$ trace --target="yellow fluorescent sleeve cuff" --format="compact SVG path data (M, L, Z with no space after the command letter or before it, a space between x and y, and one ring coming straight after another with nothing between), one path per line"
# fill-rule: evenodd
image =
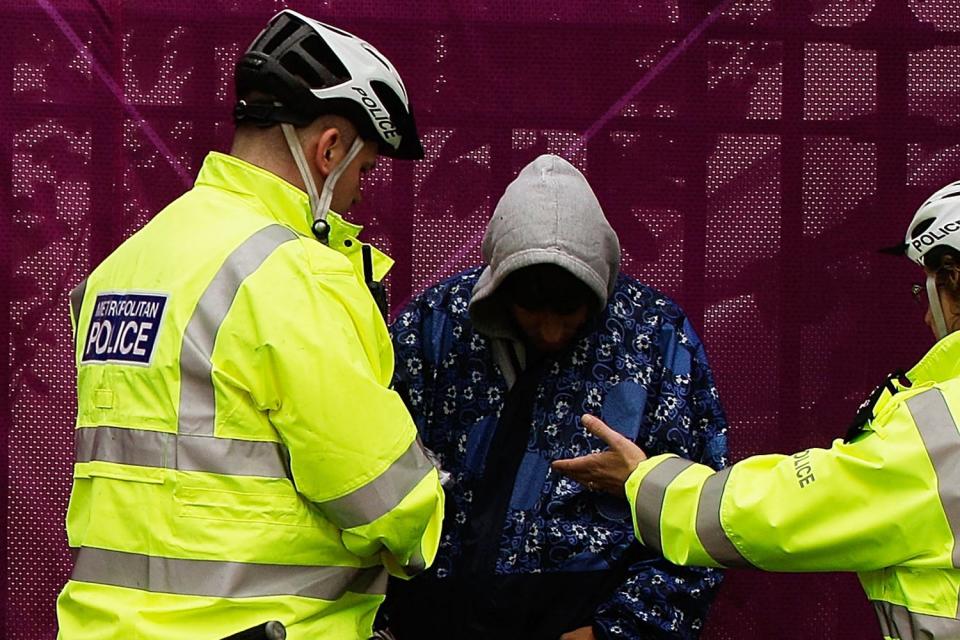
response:
M663 454L646 460L640 463L628 478L625 484L625 488L626 496L631 508L631 513L633 521L635 535L640 542L646 544L640 530L637 517L638 512L637 497L639 488L643 480L654 468L667 459L677 457L672 454Z
M681 473L667 488L660 517L661 535L664 556L673 563L686 566L702 566L719 567L723 566L717 558L712 557L704 547L697 528L699 511L703 498L703 490L705 482L716 473L712 468L699 464L693 464ZM719 515L715 519L719 523Z
M438 473L435 469L430 471L396 507L373 522L344 530L342 536L344 546L353 554L364 557L380 554L391 574L403 578L415 575L433 563L439 543L444 509L444 493L439 481Z
M707 466L682 461L688 466L677 474L669 483L663 493L662 504L655 501L638 501L640 487L648 476L663 463L675 464L667 461L681 461L674 454L663 454L641 462L628 479L625 488L631 506L635 533L641 542L656 549L658 544L662 546L662 552L667 559L676 564L703 566L722 566L707 553L696 534L697 511L700 493L706 479L715 473ZM650 539L644 539L643 530ZM650 526L658 527L655 532ZM660 540L655 540L657 532Z

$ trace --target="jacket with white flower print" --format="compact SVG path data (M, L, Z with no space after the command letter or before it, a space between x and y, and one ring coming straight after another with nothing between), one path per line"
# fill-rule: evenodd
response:
M718 469L727 464L726 423L702 344L682 310L669 298L621 273L605 308L594 317L572 346L549 360L532 396L531 431L514 478L493 478L483 472L497 452L489 450L510 388L491 349L490 339L474 330L467 308L480 272L479 267L445 280L413 300L391 326L396 356L395 386L407 402L425 445L434 451L442 467L451 474L442 539L434 566L428 574L392 591L385 610L397 610L396 601L402 601L401 618L438 620L437 598L451 598L444 624L457 626L484 610L514 625L526 625L525 637L536 637L545 627L538 619L563 620L561 631L590 624L599 638L693 638L699 636L708 606L723 575L718 570L678 567L640 547L635 541L627 499L593 492L549 469L552 460L586 454L604 447L578 423L581 413L595 414L639 444L649 456L670 452ZM496 481L504 486L502 521L475 523L474 497ZM478 551L468 541L478 530L491 532L490 559L464 558ZM513 590L541 595L519 597L520 602L478 603L489 592L508 594ZM466 575L478 566L488 567L489 576ZM472 600L466 612L456 598ZM583 590L578 598L569 591Z

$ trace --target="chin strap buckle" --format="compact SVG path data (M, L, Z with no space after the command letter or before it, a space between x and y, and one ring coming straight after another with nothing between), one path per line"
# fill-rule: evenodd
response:
M325 219L316 219L313 223L311 228L317 240L326 245L329 244L330 226Z

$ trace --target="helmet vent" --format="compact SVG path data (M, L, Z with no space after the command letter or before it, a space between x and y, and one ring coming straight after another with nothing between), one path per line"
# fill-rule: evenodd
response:
M941 199L943 199L950 198L960 196L960 191L958 191L942 196Z
M932 226L935 220L934 218L929 218L920 222L912 229L911 234L911 239L916 238Z
M397 120L401 120L405 115L406 111L401 100L391 88L383 82L377 81L371 81L370 85L376 95L393 120L396 125L402 124Z
M316 88L331 86L345 82L351 79L351 75L339 58L321 37L317 35L311 35L302 42L301 46L304 51L311 56L316 63L329 72L329 74L335 77L335 81L331 84L329 79L324 83L317 85L310 85Z
M294 51L289 51L280 59L280 63L287 71L303 80L310 87L322 87L326 85L321 77L314 68L303 59L300 54Z
M260 50L267 54L271 54L297 30L300 25L295 21L287 18L285 23L276 34L272 36L267 44L261 48L254 44L252 48Z

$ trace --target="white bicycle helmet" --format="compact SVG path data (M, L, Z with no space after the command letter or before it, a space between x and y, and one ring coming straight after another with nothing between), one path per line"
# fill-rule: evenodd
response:
M938 339L947 336L946 324L940 301L935 274L928 273L940 266L935 262L943 253L937 249L948 249L960 255L960 180L942 188L929 197L918 209L908 227L904 243L899 247L894 247L891 252L904 254L919 265L928 269L926 284L927 296Z
M236 66L235 82L238 101L233 112L236 123L247 121L266 127L281 122L304 127L320 115L332 113L344 116L354 123L363 139L377 141L382 155L400 159L421 159L424 155L406 89L394 66L369 43L349 33L289 10L277 14L249 47ZM261 92L276 99L270 102L245 100L253 92Z
M929 197L918 209L908 228L905 240L904 251L907 256L919 265L933 268L937 265L926 265L925 258L935 249L941 247L949 248L960 254L960 180L942 188Z

